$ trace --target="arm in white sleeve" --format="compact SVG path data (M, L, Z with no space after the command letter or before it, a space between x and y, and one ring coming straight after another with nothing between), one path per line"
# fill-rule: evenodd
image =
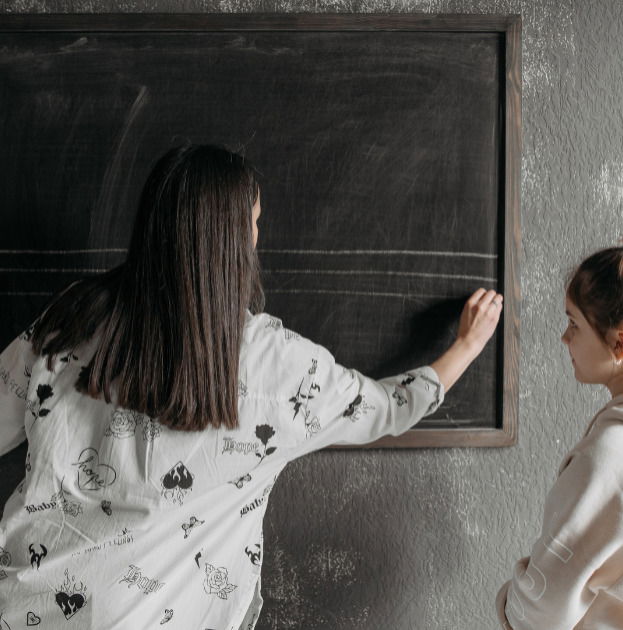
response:
M29 335L25 333L14 340L0 355L0 455L5 454L17 446L26 438L25 429L25 418L27 410L27 396L32 366L35 359L29 339Z
M328 350L321 346L307 342L309 348L316 348L311 356L313 368L302 383L301 411L307 430L307 438L297 449L295 457L331 445L368 443L386 435L399 435L413 426L424 416L434 412L443 401L444 389L435 371L429 366L411 370L403 374L377 380L366 377L356 370L346 368L338 364Z

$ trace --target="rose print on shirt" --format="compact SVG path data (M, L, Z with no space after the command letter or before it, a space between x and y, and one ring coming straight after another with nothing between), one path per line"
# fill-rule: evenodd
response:
M86 594L87 588L81 581L78 586L74 575L70 578L68 569L65 569L65 580L62 585L58 588L55 596L55 600L67 620L68 620L87 604L87 599Z
M181 505L186 495L192 488L194 477L181 461L176 464L161 478L162 488L162 494L165 498Z
M134 436L137 424L137 417L142 417L141 415L133 411L122 410L118 409L113 414L111 422L109 426L105 431L105 435L122 439Z
M104 512L106 514L109 516L112 516L111 501L107 500L102 500L101 503L101 508Z
M275 435L275 431L272 426L265 424L256 426L256 435L260 440L264 446L264 454L256 453L256 456L260 458L260 464L265 457L270 455L276 451L277 447L267 447L268 441Z
M75 517L83 513L82 504L76 501L70 501L66 498L63 486L64 478L61 482L61 487L58 493L52 495L50 501L55 504L56 507L64 513Z
M42 406L44 402L53 396L53 388L48 384L39 384L37 387L36 393L38 401L30 405L30 410L35 419L33 422L33 426L38 418L47 416L51 410ZM37 409L36 413L34 409Z
M215 594L221 599L227 599L229 594L238 586L229 583L228 570L224 567L214 567L211 563L203 562L203 568L205 575L203 582L203 587L206 594ZM203 554L199 551L195 557L195 561L201 570L200 560Z
M111 485L116 481L117 473L113 467L99 462L99 453L95 448L87 447L81 452L77 462L71 465L78 467L78 478L77 485L82 490L98 491L103 488Z

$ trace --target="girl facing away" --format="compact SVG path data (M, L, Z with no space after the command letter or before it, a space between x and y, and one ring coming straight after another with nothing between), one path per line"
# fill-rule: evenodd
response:
M503 297L493 291L476 290L462 310L456 342L433 364L377 381L338 365L326 349L283 327L281 320L262 312L264 304L256 252L260 196L254 170L239 156L217 147L195 145L171 150L156 163L144 186L125 264L97 277L79 280L57 296L38 320L0 354L0 455L29 439L25 478L7 502L0 526L0 627L67 628L68 619L82 630L166 627L183 629L248 630L255 626L261 606L262 520L273 483L289 461L332 444L364 444L387 434L401 434L439 406L445 394L491 338L499 319Z
M568 348L576 379L580 382L607 386L612 398L589 423L582 439L565 457L560 466L557 480L546 499L541 536L533 546L531 556L518 560L511 580L502 587L497 596L497 609L502 626L508 630L618 630L623 628L623 246L600 250L582 262L568 282L565 305L569 323L561 339Z

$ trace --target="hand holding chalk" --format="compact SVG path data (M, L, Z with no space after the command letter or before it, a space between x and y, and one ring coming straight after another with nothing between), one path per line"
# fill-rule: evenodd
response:
M445 353L430 365L436 371L446 391L450 389L471 363L480 353L493 334L498 323L502 309L503 296L493 290L486 291L480 288L468 299L461 314L457 339Z

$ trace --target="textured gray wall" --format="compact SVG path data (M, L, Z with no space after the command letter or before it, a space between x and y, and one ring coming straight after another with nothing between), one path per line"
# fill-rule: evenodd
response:
M54 2L0 0L0 12L87 12L250 11L494 13L520 13L523 18L522 294L519 444L507 449L452 449L405 451L326 451L293 463L277 482L267 516L264 585L266 604L259 628L358 628L407 630L492 630L497 627L493 603L498 587L509 576L513 562L528 551L539 532L543 502L564 453L578 440L591 416L606 399L606 391L576 385L560 336L564 326L563 283L567 271L591 250L616 243L623 234L620 209L623 203L623 3L617 0L433 0L221 1L124 0L116 1L60 0Z

